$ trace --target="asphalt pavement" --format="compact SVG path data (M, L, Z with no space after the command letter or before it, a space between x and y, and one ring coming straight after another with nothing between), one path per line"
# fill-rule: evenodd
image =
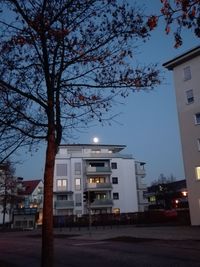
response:
M123 266L126 261L126 266L157 267L167 266L174 267L192 267L200 266L200 227L181 226L138 227L129 225L131 226L97 227L87 228L58 228L54 230L55 240L55 246L56 262L55 267L74 266L103 266ZM26 266L36 267L40 267L41 243L41 229L29 231L7 232L0 232L0 267L28 267ZM110 258L110 253L114 253L115 249L119 251L114 258ZM123 246L113 241L114 239L123 240ZM134 242L130 244L131 237ZM126 250L122 251L122 246L124 250L127 246ZM125 245L128 240L129 244ZM93 258L89 259L92 254Z

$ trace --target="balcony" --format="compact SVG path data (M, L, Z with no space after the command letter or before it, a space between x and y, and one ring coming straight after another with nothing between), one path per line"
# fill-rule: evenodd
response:
M112 188L112 184L110 183L87 183L86 185L86 189L89 190L91 189L92 191L95 190L111 190Z
M91 203L91 208L95 208L112 207L113 203L113 200L111 199L95 199L93 203Z
M86 168L86 173L87 175L96 174L110 174L111 172L111 168L109 167L92 167L90 166Z
M74 201L68 200L58 200L56 201L55 202L55 209L70 209L74 208Z
M136 167L136 175L141 175L139 176L145 177L146 176L146 172L145 169Z
M137 181L137 190L146 190L147 189L147 185L142 183L141 181Z

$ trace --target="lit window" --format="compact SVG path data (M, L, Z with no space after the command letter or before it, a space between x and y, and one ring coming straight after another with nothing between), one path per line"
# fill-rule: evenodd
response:
M193 90L187 90L186 93L187 103L190 104L194 102Z
M183 69L184 73L184 80L186 81L191 79L191 71L190 66L188 66Z
M116 162L112 162L111 165L112 170L113 169L117 169L117 163Z
M196 113L195 116L195 122L196 124L200 124L200 113Z
M81 179L80 178L76 178L75 181L75 190L81 190Z
M200 166L197 166L195 170L196 170L196 179L199 180L200 180Z
M118 177L112 177L112 184L118 184Z
M93 177L89 178L89 183L105 183L106 181L105 177Z
M65 179L57 179L57 190L59 191L63 191L67 190L67 180Z
M113 199L115 200L119 199L119 193L113 193Z
M154 196L150 196L149 201L150 202L155 202L156 201L156 197Z
M113 211L114 214L120 214L120 209L118 208L114 208Z

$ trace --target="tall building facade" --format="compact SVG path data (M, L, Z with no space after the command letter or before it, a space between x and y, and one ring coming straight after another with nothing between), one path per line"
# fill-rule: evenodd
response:
M167 69L173 71L178 115L183 157L185 173L187 183L189 203L191 222L192 225L200 225L200 46L198 46L163 64Z
M141 179L145 177L144 166L144 162L141 166L141 171L137 176L136 172L136 168L139 173L139 162L137 162L138 167L136 167L136 163L135 159L130 155L122 154L121 151L127 146L121 145L80 144L74 144L70 145L61 145L57 154L55 163L54 186L54 215L76 215L80 216L84 214L88 214L88 204L84 200L84 191L94 196L94 201L90 204L91 214L112 213L120 213L137 212L138 210L143 208L144 204L142 197L138 198L138 188L136 179ZM145 192L146 188L146 187L140 184Z

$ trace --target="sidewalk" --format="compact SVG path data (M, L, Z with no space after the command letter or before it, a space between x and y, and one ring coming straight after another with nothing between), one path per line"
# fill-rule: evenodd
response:
M145 238L167 240L200 240L200 227L196 226L171 226L147 227L125 226L116 226L112 227L112 228L108 226L104 227L92 227L90 232L88 228L80 228L82 229L74 228L69 228L55 229L54 232L57 235L63 234L68 235L75 235L70 238L77 239L84 239L99 240L103 240L121 236L125 236L139 238Z

